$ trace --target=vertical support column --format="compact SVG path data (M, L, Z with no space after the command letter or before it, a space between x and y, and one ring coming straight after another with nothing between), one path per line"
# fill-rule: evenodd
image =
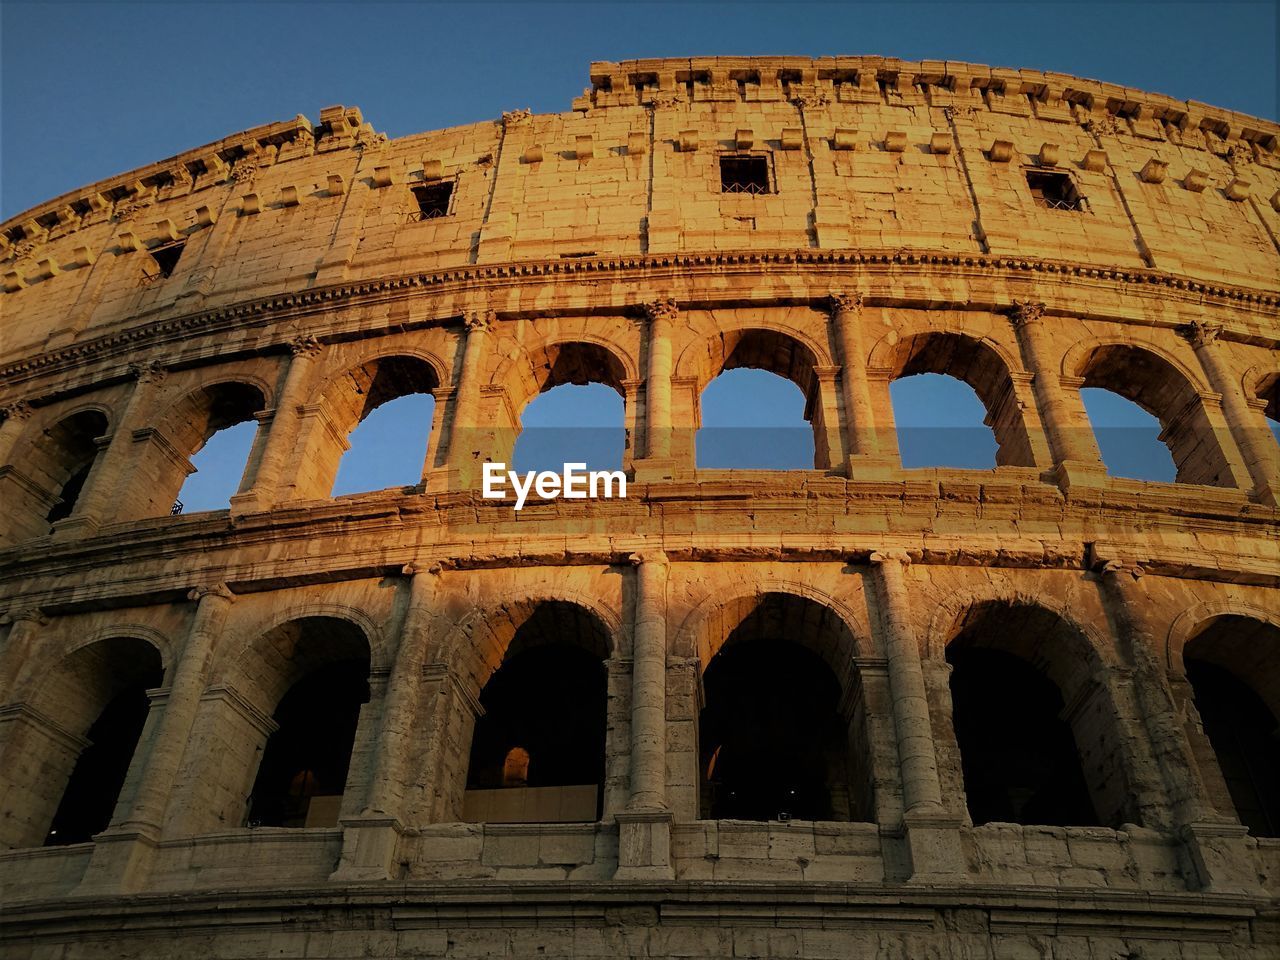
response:
M1174 827L1178 830L1197 871L1201 888L1215 892L1258 892L1257 870L1252 864L1252 855L1246 847L1246 828L1233 820L1213 812L1209 796L1187 739L1179 723L1168 678L1156 648L1156 640L1144 613L1152 602L1140 580L1144 572L1140 564L1109 560L1101 566L1102 586L1120 636L1121 647L1132 663L1135 691L1167 795Z
M961 872L962 854L957 820L946 812L943 805L926 690L917 640L911 623L910 602L904 571L911 561L905 551L885 551L872 554L870 561L876 574L881 613L880 622L886 659L903 792L903 822L912 865L912 880L918 881Z
M1252 409L1237 380L1223 361L1220 349L1216 344L1223 325L1213 322L1198 320L1191 323L1186 333L1205 372L1212 389L1222 397L1222 406L1229 431L1241 453L1251 481L1255 498L1270 506L1280 505L1280 449L1274 441L1264 416Z
M305 335L291 339L287 345L290 355L287 372L272 415L264 449L252 485L248 491L231 497L232 513L238 515L271 508L278 500L281 476L287 459L293 451L298 436L301 418L301 407L305 402L315 360L323 348L316 338Z
M15 700L15 684L24 663L28 662L36 635L41 627L47 625L48 619L37 607L8 613L5 618L10 622L8 634L0 653L0 705Z
M33 414L33 408L24 400L19 400L4 406L0 410L4 415L4 419L0 424L0 468L8 465L14 448L24 429L25 424Z
M447 451L447 486L451 489L466 489L477 485L481 479L475 465L485 452L480 437L480 423L482 366L494 318L493 312L468 314L465 320L465 338L462 363L458 386L454 397Z
M444 448L442 438L447 411L451 409L456 392L452 386L441 386L431 392L435 403L420 487L421 490L435 492L431 484L431 477L438 466L443 466L441 455Z
M407 603L398 630L399 636L395 659L388 679L376 736L376 753L365 806L359 817L343 818L344 837L342 854L332 879L389 879L404 813L403 802L406 788L404 768L417 718L426 641L439 571L438 564L421 569L409 564L403 571L409 578Z
M619 812L619 861L616 877L622 879L653 878L671 879L674 875L670 855L671 814L666 801L666 585L669 561L661 550L645 551L631 555L635 576L631 722L631 794L626 811Z
M1106 474L1091 427L1080 403L1075 405L1080 409L1070 409L1051 343L1043 328L1044 303L1017 300L1009 314L1026 367L1032 375L1032 389L1042 420L1046 427L1048 443L1055 466L1055 481L1066 490L1072 485L1095 486L1105 481Z
M144 427L154 405L155 392L167 377L167 371L155 361L129 365L136 380L129 397L115 423L110 438L92 470L84 491L70 516L54 525L54 533L57 538L93 535L102 523L111 521L114 505L122 501L120 487L133 452L135 430Z
M829 310L840 355L841 369L840 378L844 415L844 430L846 453L845 471L851 477L866 475L866 467L875 468L882 457L868 379L861 325L863 301L861 294L832 293L829 298Z
M645 459L636 463L636 480L658 480L671 478L674 464L672 458L672 391L673 353L671 339L672 326L678 315L678 306L672 298L645 303L641 308L648 323L648 361L645 384L646 430Z
M208 680L213 651L236 596L223 584L192 589L187 596L198 604L186 641L170 667L172 679L154 735L144 750L141 743L133 761L142 765L132 807L123 818L98 836L93 855L78 891L86 894L111 890L134 891L145 882L153 850L162 834L171 795Z

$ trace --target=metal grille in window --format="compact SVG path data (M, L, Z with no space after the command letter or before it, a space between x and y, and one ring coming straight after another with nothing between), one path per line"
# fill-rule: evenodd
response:
M183 514L185 508L183 502L180 500L175 500L171 508L171 516L177 516Z
M768 161L765 157L753 156L726 156L720 158L722 192L729 193L764 194L769 193Z
M418 209L410 213L410 222L421 222L448 216L453 186L453 182L444 182L410 188L418 204Z
M1036 204L1048 209L1072 211L1083 211L1085 207L1085 199L1079 192L1068 174L1048 171L1027 171L1026 176L1029 189Z
M148 251L150 262L144 262L142 284L149 285L158 282L171 276L181 258L186 242L182 240L157 247Z

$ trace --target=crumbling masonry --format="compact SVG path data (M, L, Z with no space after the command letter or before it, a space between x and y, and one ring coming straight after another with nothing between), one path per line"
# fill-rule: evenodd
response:
M388 141L350 107L257 128L46 202L0 226L0 849L0 953L7 958L710 957L1262 960L1280 955L1280 450L1266 423L1280 417L1280 127L1229 111L1058 74L874 58L725 58L593 64L590 88L563 114L502 119ZM625 399L627 499L531 501L521 512L478 496L480 463L509 460L525 403L556 384L605 383ZM727 471L694 466L700 394L713 377L734 366L769 369L803 390L817 451L812 471ZM901 468L888 390L895 377L947 372L975 388L1000 449L993 471ZM420 485L331 498L347 435L379 404L417 392L437 400ZM1081 386L1117 391L1159 418L1178 482L1148 484L1107 475L1080 399ZM195 453L219 428L256 419L258 435L230 510L169 515Z

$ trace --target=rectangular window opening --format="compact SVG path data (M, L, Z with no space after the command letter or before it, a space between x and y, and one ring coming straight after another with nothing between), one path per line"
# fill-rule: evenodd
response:
M154 248L148 251L150 263L144 262L144 283L158 282L171 276L177 266L185 247L185 239Z
M419 222L448 216L454 183L450 181L443 182L411 187L412 192L417 202L418 208L416 213L411 214L411 220Z
M1049 209L1076 211L1084 211L1084 199L1068 174L1054 171L1028 170L1026 174L1027 183L1036 204Z
M720 163L722 192L729 193L765 194L770 192L769 183L768 160L762 156L721 156Z

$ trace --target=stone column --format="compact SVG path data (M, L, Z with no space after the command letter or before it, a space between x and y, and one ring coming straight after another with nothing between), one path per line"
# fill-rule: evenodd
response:
M1135 692L1168 799L1175 829L1181 836L1204 889L1216 892L1258 892L1257 871L1251 865L1252 856L1246 848L1246 829L1237 822L1215 813L1191 748L1180 725L1166 671L1157 650L1157 641L1144 612L1152 603L1140 581L1144 572L1140 564L1109 560L1101 568L1102 585L1118 631L1121 648L1132 664Z
M422 662L438 566L423 571L409 564L402 571L409 577L407 602L398 622L388 632L398 633L396 655L385 684L373 742L373 765L363 808L358 816L343 816L340 820L343 830L343 846L338 865L329 878L338 881L391 879L394 874L395 854L403 831L406 754L411 750L422 687Z
M105 449L99 454L85 487L70 516L54 525L55 536L91 536L100 525L113 519L112 512L119 501L120 486L134 455L134 430L145 426L154 405L155 393L167 376L166 370L156 361L129 365L135 380L134 387L115 423Z
M479 435L483 362L494 318L493 312L468 314L465 321L466 335L461 369L451 417L447 456L448 486L467 488L478 485L480 480L479 468L475 466L475 456L484 453Z
M1049 448L1054 461L1058 483L1066 489L1073 484L1086 486L1096 485L1105 479L1106 474L1091 427L1081 405L1077 402L1078 409L1071 409L1062 383L1056 351L1043 327L1044 303L1016 300L1009 316L1015 331L1024 362L1032 376L1032 389L1042 421L1045 425Z
M152 694L152 710L163 710L154 722L154 733L145 744L139 743L133 762L142 764L130 810L118 813L121 817L95 838L94 850L75 894L93 897L140 890L149 876L157 843L164 830L168 806L207 683L212 651L235 597L224 584L190 590L189 598L199 603L186 641L169 670L171 677L167 693L163 689ZM150 718L146 729L153 728Z
M11 624L4 645L0 650L0 704L16 701L15 684L23 665L28 662L35 638L41 627L48 623L48 619L37 607L11 612L6 618Z
M673 356L671 338L672 326L678 315L677 303L672 299L663 299L644 304L642 308L648 323L648 362L645 383L646 434L645 463L638 466L638 471L647 475L652 479L660 479L670 474L672 451L672 390Z
M206 689L213 650L235 598L225 584L191 590L188 598L199 603L188 635L173 667L168 699L147 756L133 807L120 827L157 835L162 829L170 796L190 735L201 697Z
M872 553L870 560L876 575L881 614L880 620L887 667L903 794L903 822L915 880L961 872L962 857L958 821L944 810L924 677L918 645L911 620L910 603L904 572L911 560L903 550Z
M6 405L0 409L4 414L4 419L0 424L0 468L8 465L14 449L26 423L34 412L32 407L24 400L19 400Z
M632 661L631 748L630 798L626 811L619 813L619 860L617 878L673 878L670 856L671 815L666 798L666 583L669 561L661 550L647 550L630 556L635 569L634 623Z
M1273 506L1280 504L1280 452L1264 417L1251 408L1238 380L1224 362L1216 342L1222 328L1220 323L1198 320L1191 323L1186 333L1205 372L1212 389L1222 397L1222 406L1228 428L1242 455L1252 483L1255 497L1263 503Z
M861 328L861 321L863 301L861 294L832 293L829 298L829 308L840 355L841 369L840 378L844 415L844 431L848 471L853 475L855 459L876 459L881 455L867 374L865 353Z
M378 734L378 751L365 815L385 814L398 817L403 781L404 762L413 730L428 629L440 569L437 564L420 569L410 564L404 571L410 578L408 603L400 630L396 656L389 678L385 703Z
M284 383L277 398L263 450L251 488L247 491L232 498L232 513L240 514L269 509L276 503L280 492L280 479L287 460L292 453L299 433L302 406L306 401L315 360L323 348L316 338L305 335L291 339L287 345L291 355Z

